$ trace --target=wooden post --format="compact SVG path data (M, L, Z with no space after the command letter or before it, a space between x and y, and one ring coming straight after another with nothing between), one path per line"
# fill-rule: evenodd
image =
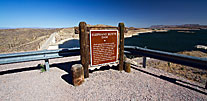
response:
M125 61L124 65L125 63L125 69L124 67L125 72L130 73L131 71L131 63L129 61Z
M76 64L72 66L71 70L72 78L72 82L74 86L78 86L82 84L84 81L84 72L83 68L81 64Z
M89 51L89 41L88 43L89 39L88 41L87 27L85 22L80 22L79 25L79 37L80 47L81 61L82 66L83 64L84 72L84 77L87 78L89 77L89 68L88 70L89 64L89 53L88 55Z
M46 71L49 71L49 60L47 58L45 61Z
M122 71L123 69L124 60L123 62L124 58L124 32L125 28L124 23L119 23L119 28L120 38L119 51L119 69L118 67L119 71Z

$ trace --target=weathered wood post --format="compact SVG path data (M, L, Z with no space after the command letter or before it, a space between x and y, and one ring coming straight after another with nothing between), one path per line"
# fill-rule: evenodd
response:
M129 61L125 61L124 65L125 64L124 68L125 67L124 71L125 69L125 72L130 73L131 71L131 63Z
M74 64L76 65L72 65L71 71L72 77L72 82L74 86L78 86L82 84L84 81L84 72L83 68L81 64Z
M119 51L119 69L118 67L119 71L121 71L123 70L124 60L124 32L125 28L124 23L119 23L119 28L120 38Z
M130 73L131 71L131 64L129 60L128 61L126 55L124 55L124 68L125 72Z
M87 78L89 77L89 68L88 70L89 66L89 53L88 55L89 51L89 47L88 44L89 46L87 30L87 26L85 22L80 22L79 25L79 39L80 47L81 61L82 66L83 64L84 72L84 77Z

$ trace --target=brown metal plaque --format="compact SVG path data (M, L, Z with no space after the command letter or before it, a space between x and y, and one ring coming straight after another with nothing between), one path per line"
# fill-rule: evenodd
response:
M118 30L90 30L90 54L91 62L91 66L98 65L102 65L113 62L116 62L118 58L117 54L118 48L117 44Z

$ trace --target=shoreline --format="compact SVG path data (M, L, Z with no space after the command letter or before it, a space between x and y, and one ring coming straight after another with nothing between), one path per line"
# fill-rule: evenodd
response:
M170 30L158 30L146 29L142 29L140 30L129 30L126 34L125 32L124 38L127 38L132 37L138 35L142 33L147 33L160 32L167 32Z
M73 31L75 29L70 29L71 31L69 32L72 32L67 35L71 35L66 37L68 38L64 37L61 36L66 36L66 35L64 31L67 29L62 29L64 30L60 30L59 33L58 31L55 37L55 41L56 40L54 44L49 45L48 50L54 49L58 49L58 45L60 44L64 44L63 43L74 39L79 40L79 36L78 34L74 34ZM168 30L159 30L145 29L140 29L138 30L129 30L127 31L129 32L125 33L124 38L127 38L138 35L141 33L146 33L161 32L168 32Z

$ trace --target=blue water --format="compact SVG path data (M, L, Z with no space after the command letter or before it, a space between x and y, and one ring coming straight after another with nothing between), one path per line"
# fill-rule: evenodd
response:
M75 39L67 41L62 44L59 45L59 48L67 48L80 47L79 42L79 40Z
M206 52L205 50L195 48L196 45L207 45L207 30L194 30L190 32L195 32L193 33L187 33L175 31L162 32L144 33L129 38L125 38L125 45L135 46L144 47L146 46L149 49L162 50L160 51L174 52L187 51L198 50ZM66 42L60 45L59 44L59 48L66 48L75 47L79 47L79 40L70 40Z
M128 38L125 39L125 45L137 46L141 47L145 47L145 46L150 49L161 50L161 51L174 52L186 51L199 50L203 51L205 50L197 49L194 47L197 45L207 45L207 30L194 30L190 32L195 32L193 33L187 33L175 31L161 32L147 33L143 33L139 35Z

